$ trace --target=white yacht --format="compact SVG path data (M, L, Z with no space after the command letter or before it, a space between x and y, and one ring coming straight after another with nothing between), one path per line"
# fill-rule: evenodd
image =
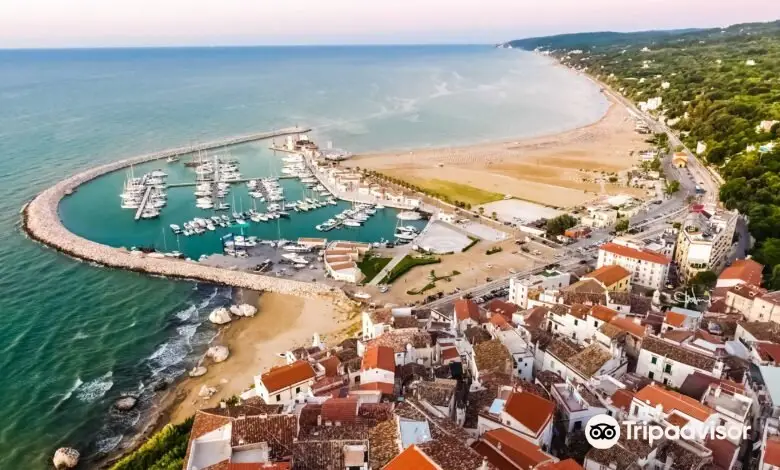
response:
M422 216L419 212L415 211L403 211L397 214L397 218L401 220L419 220L423 217Z

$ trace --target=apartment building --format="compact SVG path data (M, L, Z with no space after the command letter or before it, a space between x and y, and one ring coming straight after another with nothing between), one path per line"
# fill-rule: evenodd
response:
M631 273L631 284L658 290L665 285L671 260L663 254L645 248L641 243L634 240L616 238L613 242L604 244L599 247L599 252L597 268L612 265L616 265L622 267Z
M677 247L674 259L678 266L681 279L686 282L692 279L697 273L709 270L719 274L724 268L730 253L738 216L737 211L731 212L722 210L707 206L700 207L688 214L678 235Z

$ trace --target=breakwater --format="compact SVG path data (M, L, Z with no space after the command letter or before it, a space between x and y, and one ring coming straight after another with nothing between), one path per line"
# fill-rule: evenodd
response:
M170 149L121 160L86 170L61 181L37 195L22 209L23 229L31 238L70 256L105 266L165 277L201 281L220 285L306 297L314 297L326 294L344 295L341 290L319 283L310 283L233 270L202 265L196 262L170 258L157 258L131 253L125 249L100 244L78 236L66 229L59 218L58 207L63 197L77 190L79 186L105 174L138 164L183 154L213 149L252 141L309 131L305 129L295 127L269 132L243 135L192 146Z

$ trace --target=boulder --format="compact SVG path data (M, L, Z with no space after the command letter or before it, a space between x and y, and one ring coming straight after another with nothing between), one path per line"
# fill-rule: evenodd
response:
M220 325L228 323L231 321L230 313L225 307L221 307L214 310L209 316L209 321L215 324Z
M233 305L229 308L231 313L237 316L250 317L254 316L257 311L256 307L249 304L243 304L239 305Z
M189 372L189 376L192 377L199 377L205 375L208 369L204 366L196 366Z
M198 393L199 397L208 399L212 396L217 392L216 388L203 385Z
M78 464L80 456L80 453L75 449L67 447L61 447L55 453L53 459L54 466L58 469L66 469L75 468Z
M222 362L226 360L229 356L229 349L225 346L212 346L206 351L206 356L212 359L216 363Z
M120 411L128 411L132 409L136 406L137 402L137 398L132 396L124 396L116 401L113 406Z

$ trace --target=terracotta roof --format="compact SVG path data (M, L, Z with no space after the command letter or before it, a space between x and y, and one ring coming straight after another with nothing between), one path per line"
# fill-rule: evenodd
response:
M609 322L619 314L617 311L611 309L601 305L595 305L590 309L589 315L597 319L602 321Z
M761 299L771 303L773 303L777 305L780 305L780 291L775 291L767 293L761 296Z
M751 259L741 259L735 261L721 273L718 280L737 279L749 284L760 286L762 282L763 265Z
M507 320L503 316L499 314L493 314L490 319L490 323L500 330L511 330L512 326L508 324Z
M660 404L663 408L665 414L673 411L677 411L703 422L707 420L715 411L692 398L670 390L667 390L655 384L652 384L645 387L636 394L634 398L642 404L646 404L649 402L650 406L654 407Z
M338 422L343 425L348 424L353 424L357 421L358 411L358 400L355 398L332 398L322 403L321 414L323 423L329 422L334 423Z
M609 324L627 332L637 337L642 338L646 336L646 328L640 324L636 323L631 319L623 317L616 317L611 320Z
M528 392L522 391L511 393L504 407L504 411L537 435L542 431L552 418L555 410L555 406L553 402Z
M273 368L261 375L261 381L268 391L270 393L290 387L294 385L315 378L315 373L311 366L308 362L300 360L290 364Z
M233 419L231 441L231 446L247 445L268 442L269 454L272 460L279 460L292 455L292 445L298 431L298 418L294 415L272 415L266 416L241 417Z
M512 303L499 299L493 299L488 303L487 308L488 311L502 315L508 320L511 320L511 315L518 311L519 311L519 307Z
M580 319L584 319L590 310L591 307L586 305L580 304L572 304L569 313L573 316Z
M462 321L470 318L478 323L481 317L478 305L472 299L457 299L454 304L454 309L455 315L458 321Z
M376 369L380 369L392 372L395 372L395 354L392 348L385 346L373 346L366 350L362 362L362 370Z
M683 327L684 324L687 318L687 316L683 314L670 311L668 311L665 316L664 322L670 325L677 327Z
M730 469L733 458L738 449L737 446L726 439L709 439L705 442L705 446L713 452L713 462L722 469Z
M290 464L287 462L276 462L274 463L267 462L263 463L229 463L226 470L286 470L290 469Z
M757 351L759 355L763 361L780 362L780 344L770 343L766 343L760 342L755 345Z
M545 463L538 467L538 470L583 470L583 467L578 464L574 459L570 458L565 460L554 463Z
M599 281L608 287L626 278L632 276L630 272L621 266L617 265L605 265L586 275L585 278L592 278Z
M681 330L670 330L666 332L662 335L662 338L672 341L676 343L681 343L695 335L691 331L679 329Z
M428 470L439 470L439 467L415 445L413 444L390 461L382 470L407 470L411 469Z
M449 407L451 400L455 393L457 385L457 381L452 379L446 379L437 378L433 382L425 381L421 381L417 386L415 396L420 400L425 400L431 404L436 406Z
M321 361L318 364L322 365L325 370L325 375L329 377L334 377L338 375L338 368L341 362L337 356L333 355Z
M686 364L701 370L712 371L717 361L714 358L697 353L687 348L653 337L647 337L643 342L642 349L647 350L659 356L668 358L674 361Z
M405 352L408 344L410 344L415 348L424 348L430 346L431 342L431 334L418 328L399 328L385 333L378 337L367 342L366 347L377 346L385 346L390 347L396 352Z
M498 340L488 340L474 346L474 355L477 367L480 373L495 370L503 371L512 366L512 359L510 354L506 347Z
M780 466L780 436L772 436L767 439L766 446L764 452L764 462L771 465L776 466Z
M391 309L386 309L377 309L369 311L368 314L369 317L374 324L382 323L388 325L393 318Z
M631 403L633 399L634 394L627 390L623 389L617 389L611 398L612 402L614 406L627 412L630 411Z
M380 391L386 395L393 395L394 391L394 385L389 383L381 382L375 382L371 383L362 383L360 386L360 390L376 391Z
M561 290L564 292L575 294L587 294L604 295L607 291L605 287L599 282L593 279L583 279Z
M460 358L460 356L456 347L448 347L450 348L445 348L441 350L441 359L444 360L455 359Z
M749 284L739 284L732 287L727 291L745 299L753 299L757 297L764 298L767 291L757 286Z
M751 335L758 341L767 341L780 344L780 324L772 322L738 322L738 325Z
M689 422L690 421L681 415L676 413L672 413L668 418L667 421L671 424L677 426L678 428L682 428L683 427L689 423Z
M526 311L523 316L525 325L529 328L538 328L541 324L546 318L548 310L546 307L538 306L533 308Z
M398 427L394 419L380 423L374 426L369 429L369 441L370 447L369 458L370 468L379 470L383 467L395 457L399 454L399 447L397 441L399 438L398 431Z
M504 456L521 469L528 470L535 468L539 464L555 460L551 456L542 451L540 447L521 437L503 428L498 428L486 432L483 436L486 445L480 446L474 446L474 449L483 456L487 457L489 462L501 470L508 468L505 462L502 462ZM495 451L500 449L500 454Z
M670 264L670 259L664 255L647 249L639 250L625 246L613 243L607 243L600 246L599 249L612 253L618 256L642 260L652 263L666 265Z
M582 374L586 378L590 378L604 366L608 361L612 359L612 354L607 348L600 343L593 343L581 351L570 358L566 362L567 366Z

